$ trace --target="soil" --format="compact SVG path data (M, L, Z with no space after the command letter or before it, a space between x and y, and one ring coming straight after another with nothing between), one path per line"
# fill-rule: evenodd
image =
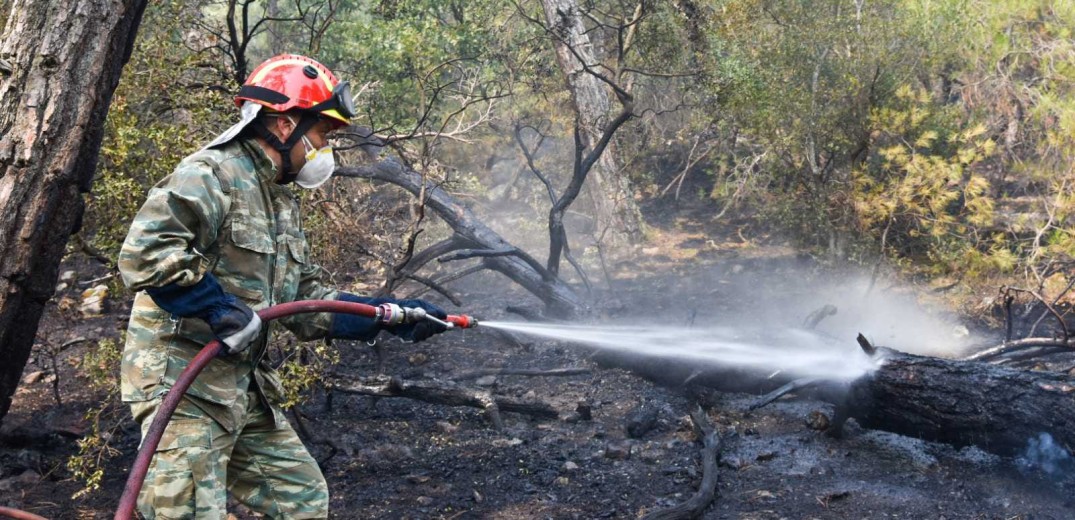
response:
M560 411L560 419L542 420L506 413L504 431L496 431L481 410L433 405L417 401L314 392L297 410L312 438L304 439L328 478L333 518L631 518L687 500L701 480L700 447L687 416L696 404L682 389L657 386L628 372L599 368L584 347L524 338L518 343L480 328L447 333L419 345L388 340L385 373L406 377L446 379L477 368L590 368L589 374L560 377L503 376L461 382L497 393L550 403ZM723 436L717 497L703 518L776 519L840 518L1075 519L1075 474L1069 466L1051 473L1023 461L848 425L844 439L832 439L809 426L833 412L828 404L789 396L752 413L745 412L754 396L721 393L707 398L709 416ZM750 324L771 327L798 326L811 308L822 305L820 288L846 277L828 272L789 248L668 225L632 259L610 266L611 284L597 279L595 323ZM65 299L77 299L77 287L59 293L41 325L40 340L25 374L42 373L21 388L0 430L0 503L55 519L111 517L139 442L136 426L128 417L109 439L117 454L107 459L101 490L75 500L70 497L80 488L63 464L77 449L76 440L93 426L84 415L103 397L75 367L100 338L118 339L129 311L129 301L117 298L104 316L82 319ZM448 308L488 319L520 320L503 309L511 305L537 306L533 298L490 272L456 286L466 309ZM377 355L364 344L339 344L344 357L337 374L371 375L377 371ZM627 436L626 419L641 407L657 415L654 427L637 438ZM74 258L64 265L87 280L108 271ZM76 337L89 338L51 356L49 351ZM233 503L236 518L254 517ZM579 413L580 405L593 411L590 420ZM55 403L54 382L62 403Z

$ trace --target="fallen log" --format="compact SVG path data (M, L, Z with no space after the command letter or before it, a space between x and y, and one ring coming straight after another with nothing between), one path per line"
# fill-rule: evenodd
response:
M863 426L960 446L975 445L997 454L1010 455L1023 452L1032 438L1046 432L1070 452L1075 446L1075 378L1065 374L1014 370L989 364L910 355L882 348L883 364L873 373L853 382L846 400L847 413Z
M487 391L463 387L450 382L431 380L406 380L398 377L376 376L362 378L350 378L346 380L339 378L330 379L326 386L331 390L347 393L380 397L403 397L440 405L473 407L484 410L490 420L498 430L503 428L503 423L500 417L500 411L518 413L542 419L557 419L560 413L548 403L527 401L504 396L495 396Z
M834 404L836 411L830 433L838 435L844 419L853 417L861 426L959 446L974 445L996 454L1011 455L1024 451L1030 439L1046 432L1070 452L1075 448L1075 378L1067 374L1015 370L982 362L943 359L906 354L878 347L875 354L881 363L873 372L850 382L818 382L807 391L810 396ZM682 387L684 382L723 391L767 394L792 381L793 377L731 369L694 360L688 361L624 353L601 352L593 357L599 364L626 369L665 386Z

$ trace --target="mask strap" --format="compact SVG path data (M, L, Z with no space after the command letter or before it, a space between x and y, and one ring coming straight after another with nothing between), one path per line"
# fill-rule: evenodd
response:
M251 125L256 133L281 155L282 167L282 177L278 183L284 185L293 182L297 176L298 172L292 172L292 162L290 156L291 150L318 121L319 116L304 112L299 121L286 141L282 141L266 127L263 120L259 118Z

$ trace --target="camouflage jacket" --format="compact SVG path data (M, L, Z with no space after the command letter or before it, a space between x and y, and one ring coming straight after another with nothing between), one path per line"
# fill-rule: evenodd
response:
M173 173L154 186L134 220L119 256L119 268L127 286L136 291L121 367L121 391L124 402L150 401L163 395L197 352L214 337L206 323L199 319L176 317L159 308L143 289L176 282L183 286L197 283L206 272L212 272L225 289L256 311L278 303L311 299L334 299L337 293L322 269L309 260L309 247L303 231L298 201L289 188L275 184L276 167L254 140L234 140L215 149L202 150L184 159ZM212 360L186 393L229 432L235 429L238 411L231 409L253 379L262 398L274 403L280 399L279 381L264 359L268 336L275 323L267 324L256 342L244 353ZM303 340L325 337L331 326L331 314L308 314L277 320Z

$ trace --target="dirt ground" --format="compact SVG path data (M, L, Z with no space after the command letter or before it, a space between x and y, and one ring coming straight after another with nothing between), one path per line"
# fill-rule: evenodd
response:
M329 403L320 392L298 408L308 432L307 445L320 461L331 490L333 518L632 518L688 499L701 480L700 448L687 416L694 405L681 389L660 387L627 372L598 368L585 347L526 338L517 344L481 327L475 330L454 331L417 345L388 340L387 373L408 378L446 380L475 368L589 368L589 374L560 377L499 376L460 382L502 395L549 403L560 411L560 419L542 420L507 413L504 431L496 431L482 411L413 401L335 394ZM849 425L844 439L835 440L810 428L808 419L817 412L832 415L829 404L789 397L749 414L745 411L753 396L717 393L708 414L723 436L717 496L703 518L772 519L852 518L1075 519L1075 471L1049 472L1016 460ZM611 288L601 279L594 320L603 323L719 323L782 327L798 325L835 282L847 281L786 248L733 240L718 243L690 229L661 230L658 247L641 249L635 259L612 266ZM103 317L81 319L53 304L42 323L41 340L25 373L41 372L35 382L24 384L0 430L0 503L57 519L111 517L138 444L137 430L130 420L110 439L119 454L107 460L102 490L76 500L70 497L79 488L63 465L90 424L82 416L100 397L72 367L86 352L88 341L57 352L56 374L46 344L56 346L77 337L118 339L130 302L114 301ZM448 308L488 319L520 320L504 311L508 305L535 305L535 300L490 272L469 280L460 294L466 309ZM372 375L378 362L369 346L347 343L337 374ZM624 421L641 407L656 411L656 425L638 438L629 438ZM78 265L81 279L96 277L100 268ZM871 332L883 345L888 336L883 327ZM579 415L580 405L593 411L591 420ZM251 517L240 507L233 508L237 518ZM856 307L855 302L833 301L838 307ZM78 294L74 287L56 299ZM63 403L55 403L54 383Z

